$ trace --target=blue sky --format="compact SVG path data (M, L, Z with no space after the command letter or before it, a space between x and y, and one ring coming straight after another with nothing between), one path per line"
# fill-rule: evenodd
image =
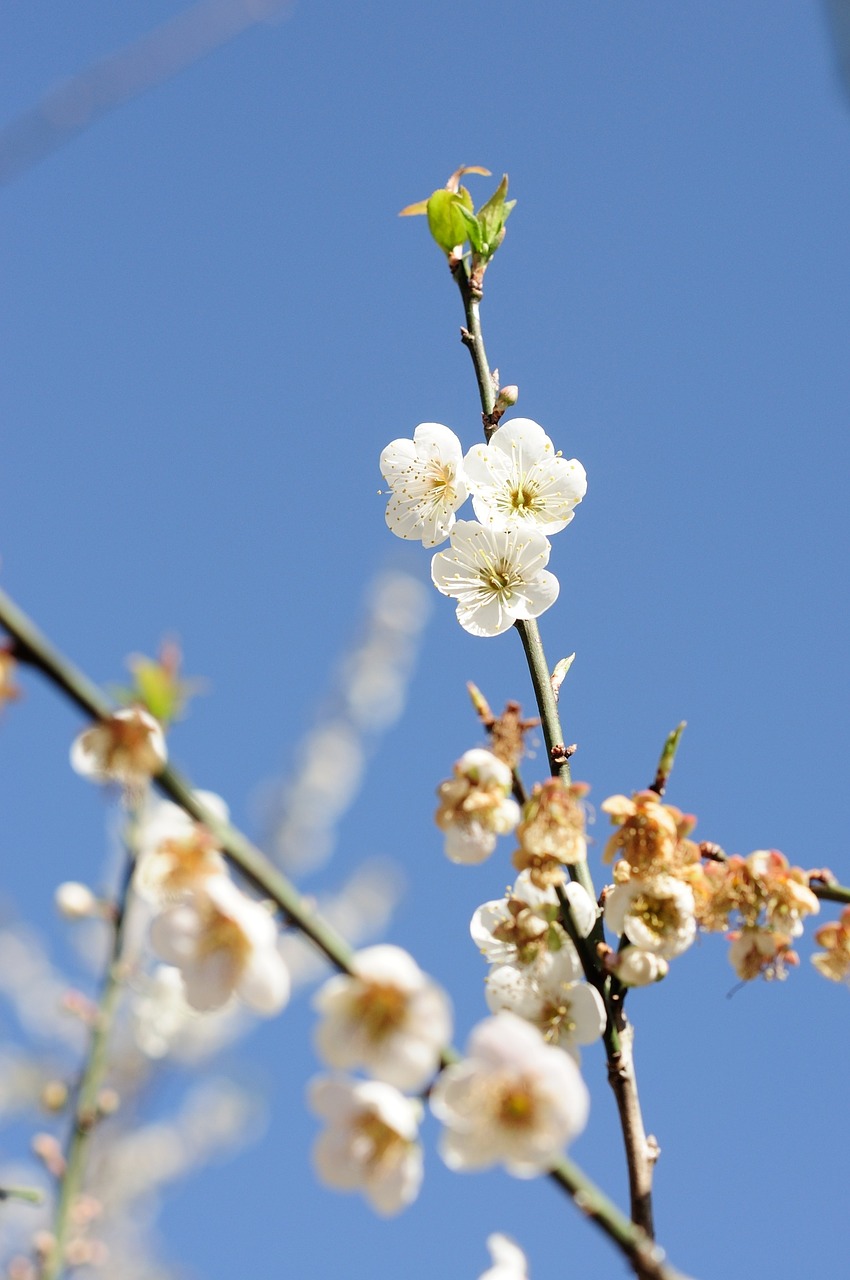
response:
M423 421L445 421L469 446L478 439L477 399L456 294L423 224L395 217L465 162L508 172L517 206L488 283L482 315L490 358L520 390L519 408L587 467L589 494L551 556L562 594L541 625L550 660L577 651L562 699L567 732L593 800L648 784L665 734L683 717L689 724L668 798L700 818L698 834L740 854L773 845L804 866L830 866L845 881L847 534L850 122L820 6L729 0L707 5L513 2L343 5L304 0L97 120L0 191L3 362L0 533L2 584L97 681L120 680L125 656L174 633L211 690L174 734L173 753L197 782L227 795L237 820L257 836L260 785L285 772L326 697L330 669L356 633L370 579L389 566L427 578L429 555L392 538L384 524L377 459L383 445ZM848 1047L847 996L804 965L783 984L751 986L727 1000L734 978L721 941L709 938L677 962L667 983L633 998L645 1119L664 1149L656 1180L658 1233L676 1264L693 1276L838 1270L844 1251L834 1227L848 1208L839 1130ZM620 1264L552 1187L491 1174L459 1179L441 1169L428 1128L428 1173L421 1201L393 1224L376 1223L361 1202L322 1192L307 1173L314 1124L300 1098L314 1069L305 997L250 1041L250 1077L267 1089L274 1118L262 1143L182 1186L162 1217L165 1257L205 1280L255 1271L277 1276L476 1276L485 1267L484 1235L505 1229L527 1248L535 1280L563 1272L615 1275ZM479 735L463 687L473 678L494 702L532 699L516 635L476 641L437 593L406 713L377 750L332 862L304 888L323 892L377 854L398 863L408 888L389 931L453 992L460 1043L483 1012L481 963L465 933L471 911L507 883L509 846L482 868L450 867L431 819L434 787ZM106 851L104 803L66 767L76 715L33 679L0 728L6 901L58 940L51 893L60 878L99 879ZM179 12L179 4L33 1L0 12L0 120L14 121L59 84ZM585 1054L594 1105L575 1157L622 1201L624 1180L600 1052Z

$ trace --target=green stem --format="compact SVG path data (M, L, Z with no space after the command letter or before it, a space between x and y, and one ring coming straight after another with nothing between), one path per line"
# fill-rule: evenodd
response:
M598 1224L626 1257L639 1280L687 1280L684 1276L666 1263L664 1252L641 1227L636 1225L611 1202L604 1194L572 1161L564 1158L552 1172L550 1176L570 1193L576 1205L584 1215Z
M133 843L130 839L122 882L116 901L112 944L92 1029L87 1058L79 1083L75 1101L73 1126L68 1142L53 1226L53 1241L40 1280L57 1280L65 1270L64 1260L73 1208L82 1188L90 1139L99 1118L99 1097L107 1069L107 1055L110 1037L121 993L124 928L134 864Z
M680 741L687 723L683 720L667 737L658 765L655 778L649 789L653 791L661 798L664 794L674 763Z
M0 1186L0 1202L7 1200L16 1200L30 1203L36 1205L41 1204L45 1198L41 1189L15 1186Z

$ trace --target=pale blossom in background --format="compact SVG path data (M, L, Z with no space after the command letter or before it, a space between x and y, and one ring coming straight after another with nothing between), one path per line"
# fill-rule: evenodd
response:
M506 1010L478 1024L470 1036L466 1058L446 1068L435 1083L430 1096L431 1110L445 1127L439 1146L444 1160L452 1170L469 1171L502 1164L515 1176L530 1177L555 1167L565 1145L584 1129L589 1111L589 1094L574 1060L561 1049L547 1043L536 1028Z
M451 1038L451 1007L446 993L421 970L409 954L399 947L383 944L364 949L354 956L354 975L340 974L328 980L318 991L313 1003L321 1015L315 1038L318 1053L328 1065L342 1070L361 1068L377 1079L402 1089L416 1090L427 1084L439 1066L441 1053Z
M141 817L136 838L138 852L133 888L147 901L156 905L174 901L201 884L204 879L226 873L226 863L211 834L177 805L165 800L151 802ZM224 800L213 792L199 791L194 795L214 816L224 822L229 820L229 809Z
M521 524L534 527L540 532L549 535L559 532L573 519L575 507L586 494L587 480L583 466L575 459L566 459L559 455L542 427L531 419L518 418L502 422L487 443L474 446L463 459L476 517L484 525L497 529L506 529Z
M161 912L151 923L151 943L158 956L168 964L176 966L182 975L187 1003L199 1012L222 1008L234 994L257 1013L270 1017L280 1011L289 999L290 983L288 971L279 951L277 925L262 904L247 898L226 875L206 879L183 900Z
M451 861L464 864L476 864L485 860L495 849L497 836L510 832L517 824L520 813L519 806L511 795L513 777L511 769L491 752L481 747L466 752L455 764L452 778L441 783L437 792L440 804L435 816L436 824L445 832L445 852Z
M130 788L139 788L160 772L167 762L167 750L162 725L148 712L139 706L119 710L112 716L88 727L72 743L70 757L72 768L80 775L94 781L104 783L115 782Z
M581 972L575 948L559 921L560 905L554 888L541 889L534 884L527 870L517 877L509 896L485 903L474 912L470 925L470 933L477 947L491 964L527 965L536 963L540 956L550 951L570 953L573 957L577 975ZM575 881L564 887L579 935L585 938L589 935L598 916L598 909L588 893Z
M428 548L446 540L455 522L455 511L466 501L468 491L463 469L462 447L457 437L449 428L437 423L422 423L415 428L413 439L395 439L382 451L379 469L393 492L386 511L386 522L391 531L401 538L420 540Z
M314 1145L313 1160L320 1179L335 1190L361 1190L376 1211L385 1216L395 1215L416 1199L423 1177L423 1161L421 1148L417 1140L423 1105L417 1100L407 1098L393 1086L377 1081L354 1081L324 1078L315 1080L310 1084L309 1099L312 1110L328 1123Z
M479 1277L479 1280L528 1280L529 1274L527 1259L522 1249L510 1238L500 1233L493 1233L487 1239L487 1247L490 1253L493 1265Z
M513 528L506 531L488 528L474 521L458 521L451 533L451 550L438 553L432 558L432 580L441 593L457 600L456 613L462 627L475 636L496 636L509 629L516 621L536 618L555 603L559 590L558 579L545 568L549 560L550 544L544 535L533 529Z

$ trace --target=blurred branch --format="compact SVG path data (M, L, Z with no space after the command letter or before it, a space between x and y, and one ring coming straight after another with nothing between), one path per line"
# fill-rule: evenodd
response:
M87 1151L92 1133L101 1116L100 1097L107 1069L107 1051L120 996L123 971L122 957L125 923L135 860L134 845L136 815L134 810L129 819L122 881L116 899L112 930L112 943L106 965L100 997L95 1011L87 1058L77 1087L72 1128L65 1154L53 1224L51 1248L41 1272L41 1280L58 1280L66 1268L66 1248L73 1223L74 1205L81 1192L85 1172Z
M9 183L117 107L176 76L181 71L254 25L287 16L294 0L202 0L52 90L35 105L0 130L0 186Z

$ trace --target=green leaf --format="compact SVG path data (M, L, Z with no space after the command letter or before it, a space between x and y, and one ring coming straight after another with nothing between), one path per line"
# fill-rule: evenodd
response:
M467 238L467 229L465 217L469 215L458 193L438 188L427 201L427 213L429 226L432 236L439 246L448 254L458 245L463 243Z
M491 197L478 211L477 217L482 230L482 240L489 257L495 252L501 241L506 220L517 202L505 200L508 188L508 177L504 174L501 182Z

